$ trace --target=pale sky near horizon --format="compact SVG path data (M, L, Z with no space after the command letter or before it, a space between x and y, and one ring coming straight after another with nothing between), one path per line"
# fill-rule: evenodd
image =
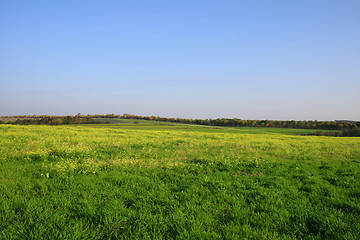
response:
M300 120L332 120L339 119L360 120L360 1L350 0L291 1L283 0L214 1L210 0L178 1L102 1L82 0L76 1L0 0L0 115L37 114L61 115L123 113L169 117L200 118L222 118Z

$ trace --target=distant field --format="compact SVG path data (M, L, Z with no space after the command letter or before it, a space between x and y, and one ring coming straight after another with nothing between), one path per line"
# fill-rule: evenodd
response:
M190 129L198 131L202 131L211 132L211 131L218 132L236 132L243 133L260 134L269 133L291 135L299 135L312 133L317 130L311 129L305 129L283 128L269 128L247 127L224 127L218 126L198 125L177 123L169 122L156 121L144 120L130 119L108 118L96 118L95 120L99 122L103 122L104 124L91 125L93 127L97 127L118 128L120 124L122 128L126 127L130 127L134 129L138 127L142 129L152 129L157 130L170 128L171 129L179 128L184 129ZM105 124L106 122L111 124Z
M358 239L360 231L360 138L309 136L300 136L315 130L263 128L230 128L189 125L141 120L109 119L114 124L36 126L0 125L0 239L223 239Z
M158 121L154 121L138 119L130 119L112 118L95 118L94 117L95 121L99 122L115 124L120 124L125 125L123 124L138 125L142 125L140 126L147 125L156 126L161 125L170 126L183 125L185 124L169 122Z

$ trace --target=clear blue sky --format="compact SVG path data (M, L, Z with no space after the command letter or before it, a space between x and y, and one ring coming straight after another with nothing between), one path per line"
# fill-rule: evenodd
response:
M224 1L199 0L183 1L90 1L38 1L0 0L0 115L31 114L49 114L64 115L105 113L151 115L170 117L201 118L217 118L323 120L345 119L360 120L360 0L330 0L278 1L274 0Z

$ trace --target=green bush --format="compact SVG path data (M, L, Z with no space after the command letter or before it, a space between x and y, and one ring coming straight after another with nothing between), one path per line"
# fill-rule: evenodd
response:
M340 136L347 137L360 137L360 129L347 129L342 131Z

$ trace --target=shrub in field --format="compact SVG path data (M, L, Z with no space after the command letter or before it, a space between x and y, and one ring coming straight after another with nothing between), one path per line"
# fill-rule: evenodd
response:
M325 136L342 137L360 137L360 129L344 129L346 130L338 131L329 132L318 130L315 133L305 134L306 135Z
M340 135L340 136L347 137L360 137L360 129L345 129L347 130L343 130Z

